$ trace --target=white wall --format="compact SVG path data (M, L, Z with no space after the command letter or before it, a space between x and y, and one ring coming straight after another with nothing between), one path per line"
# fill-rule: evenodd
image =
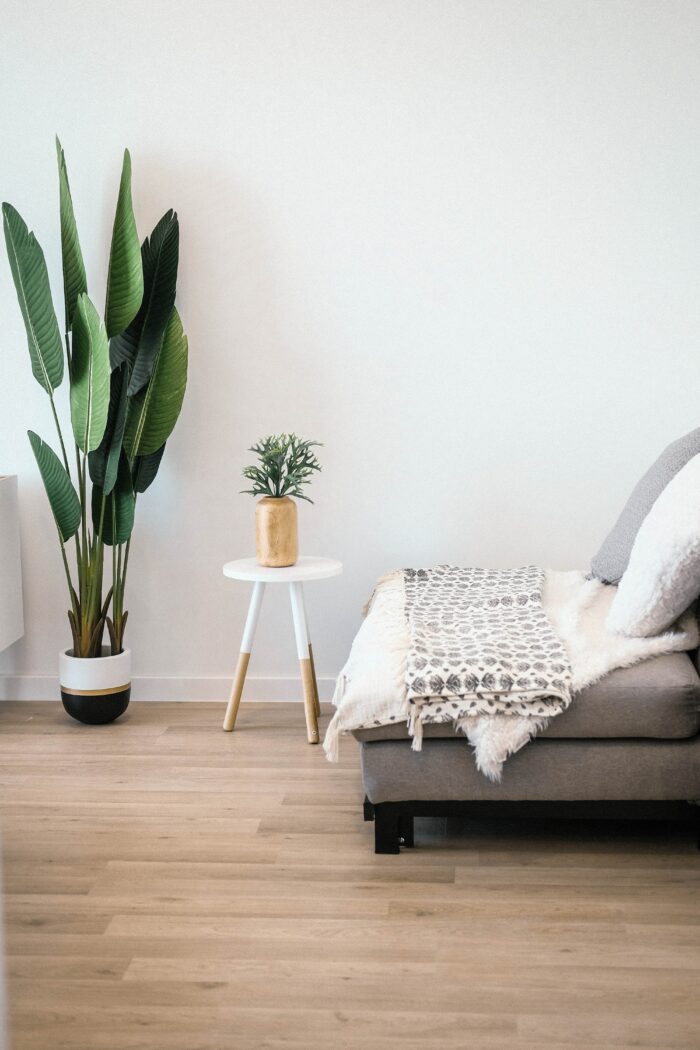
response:
M343 558L345 576L309 589L318 671L332 676L343 662L373 579L390 566L448 561L495 566L530 562L585 567L641 471L669 440L700 423L700 5L694 0L515 0L294 0L51 2L4 0L0 73L1 196L18 206L45 245L57 304L60 294L54 131L64 142L92 294L102 303L108 244L123 145L132 149L136 215L142 237L170 204L181 218L180 310L190 337L190 379L185 406L156 485L139 506L128 602L136 676L183 676L168 695L222 695L245 608L245 590L221 579L221 563L251 550L253 501L238 494L247 445L270 430L291 429L324 441L324 473L314 487L315 507L301 506L302 548ZM4 257L0 262L1 361L0 470L21 475L27 636L0 658L0 673L53 676L58 648L68 643L63 582L50 517L24 432L29 426L53 440L48 403L31 376L21 321ZM266 610L251 668L261 697L275 693L274 676L294 675L295 657L286 603L279 594ZM168 689L159 679L139 686L144 696Z

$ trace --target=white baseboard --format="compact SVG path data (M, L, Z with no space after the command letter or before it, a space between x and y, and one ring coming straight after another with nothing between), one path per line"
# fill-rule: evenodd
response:
M229 677L196 677L142 676L132 679L132 699L140 701L213 701L224 703L228 698L231 682ZM58 677L49 675L0 675L0 701L31 701L60 700ZM246 681L243 700L257 702L302 700L301 681L294 677L262 677L250 676ZM318 677L318 688L321 701L330 701L336 680L330 677Z

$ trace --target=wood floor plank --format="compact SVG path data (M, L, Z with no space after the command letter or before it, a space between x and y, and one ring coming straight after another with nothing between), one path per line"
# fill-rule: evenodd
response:
M135 1008L218 1005L226 994L228 1002L266 1009L273 988L276 1009L313 1010L317 1002L332 1003L342 1000L346 1009L379 1008L387 1002L400 1002L408 1024L413 1010L421 1011L426 982L431 984L430 1009L436 1013L455 1008L470 979L478 978L479 970L466 970L450 979L443 975L430 981L429 975L399 974L391 976L386 966L383 977L335 974L313 969L313 983L304 966L292 967L277 980L278 968L273 967L268 979L254 969L250 975L244 966L235 970L235 980L178 978L147 980L142 969L132 981L79 980L45 980L39 983L23 977L14 980L17 995L22 998L31 993L36 1010L49 1012L60 1000L61 1006L79 1008L85 1001L92 1001L101 1008L122 1006L125 994ZM534 967L514 985L512 970L501 976L492 969L479 982L479 1010L496 1016L500 1010L513 1018L531 1011L541 1014L581 1013L590 1010L615 1017L644 1008L651 988L655 988L655 1014L669 1020L695 1018L697 981L682 981L678 970L662 976L659 971L642 974L607 970L593 974L586 968L573 968L559 975L551 968Z
M329 1047L353 1050L358 1047L385 1050L408 1046L417 1050L440 1050L443 1046L455 1050L511 1050L517 1031L515 1018L474 1011L454 1012L438 1015L432 1011L412 1014L410 1026L402 1009L388 1008L379 1010L343 1008L336 1003L309 1010L258 1008L222 1002L214 1010L210 1004L198 1007L103 1007L100 1025L90 1032L91 1009L85 1006L71 1007L57 1002L54 1013L48 1022L33 1022L30 1042L23 1044L23 1050L46 1050L47 1045L62 1050L115 1050L114 1033L119 1032L119 1050L162 1050L266 1050L269 1046L306 1050L310 1047ZM518 1039L518 1050L524 1049Z
M3 846L7 964L14 1050L277 1050L615 1050L697 1050L700 1046L700 856L686 830L565 822L416 821L417 847L397 857L373 855L373 826L363 823L358 755L353 741L344 741L337 767L306 742L302 704L243 704L235 733L221 732L221 704L135 703L113 727L86 727L69 721L59 704L3 703L0 707L0 828Z

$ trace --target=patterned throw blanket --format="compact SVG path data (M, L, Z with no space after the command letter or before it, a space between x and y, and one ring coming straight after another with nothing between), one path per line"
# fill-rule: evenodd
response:
M536 566L499 570L441 565L431 569L403 569L408 641L406 668L406 693L409 704L409 731L414 738L414 748L420 747L423 724L452 721L460 728L462 721L480 715L515 715L546 720L566 709L571 701L571 671L569 658L542 606L542 590L546 573Z

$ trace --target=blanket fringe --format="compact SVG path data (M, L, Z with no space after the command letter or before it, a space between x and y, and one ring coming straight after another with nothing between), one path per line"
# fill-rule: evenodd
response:
M377 580L369 597L362 608L362 613L363 617L367 616L372 605L373 600L378 589L384 584L398 577L402 576L402 570L396 569L385 574L378 579Z
M420 707L413 705L410 712L407 725L409 734L412 738L411 749L418 752L422 751L423 735L423 726Z
M335 713L327 728L323 743L323 750L329 762L337 763L339 759L339 741L340 729L339 725L340 713L340 708Z
M331 703L337 708L343 700L348 682L347 676L341 672L337 679Z

